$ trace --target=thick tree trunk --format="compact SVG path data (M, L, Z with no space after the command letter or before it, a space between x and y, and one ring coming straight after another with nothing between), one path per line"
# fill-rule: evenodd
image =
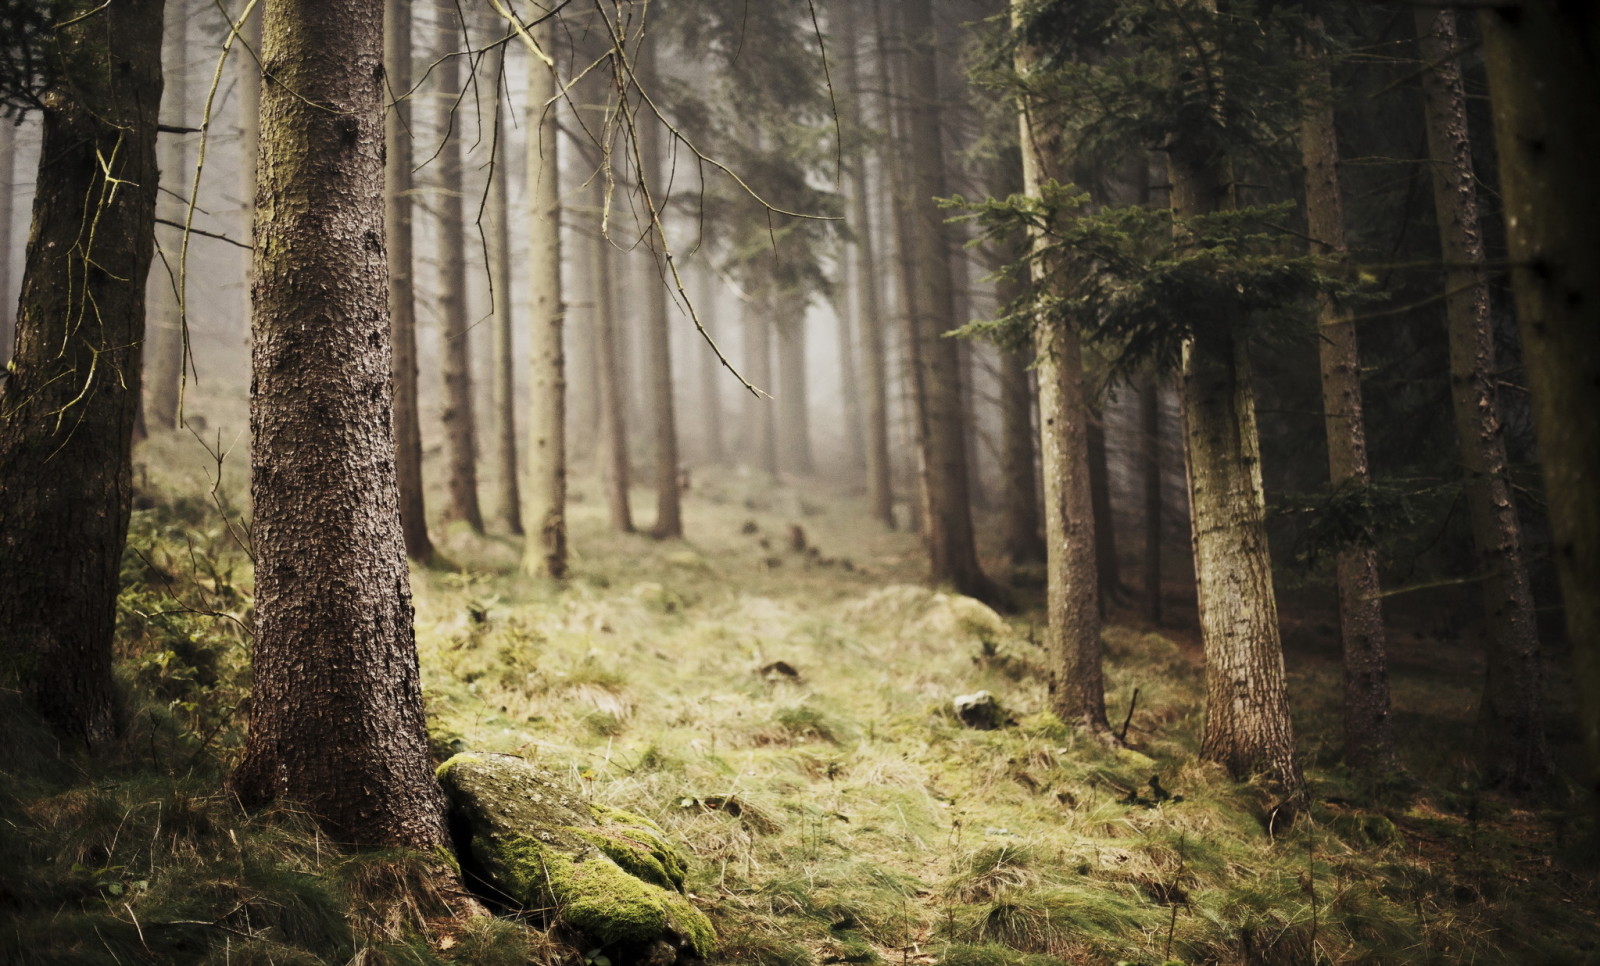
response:
M1600 86L1600 20L1594 9L1546 0L1526 0L1481 14L1508 231L1512 279L1534 409L1569 640L1573 649L1581 711L1581 730L1589 751L1591 768L1585 783L1600 807L1600 502L1595 493L1600 467L1600 343L1595 330L1596 306L1600 306L1600 197L1592 167L1600 152L1600 104L1593 95Z
M396 442L396 473L401 521L406 551L412 560L426 564L434 558L435 550L428 532L423 483L415 309L412 186L413 138L411 102L405 97L411 85L412 20L410 4L404 0L385 0L385 55L386 97L397 98L385 115L385 229L387 238L394 393L393 419ZM251 20L259 26L259 14Z
M162 0L129 0L108 6L96 0L75 0L54 5L54 42L65 76L43 96L43 140L9 376L0 385L0 574L0 627L5 629L0 665L8 687L19 687L60 734L97 745L118 728L110 660L120 568L130 510L132 426L139 397L146 280L152 256L157 176L156 149L157 107L161 98Z
M148 280L144 415L146 426L172 430L179 426L185 352L184 315L180 295L184 287L180 254L184 242L181 229L163 226L161 254ZM165 20L163 47L164 72L163 114L166 124L185 128L187 99L185 60L189 57L187 19L179 9ZM183 224L186 216L190 169L184 135L175 132L159 135L157 146L161 190L157 200L157 216L170 223Z
M762 291L743 304L744 348L745 377L753 385L767 393L773 388L772 355L772 308L773 296ZM753 460L753 466L772 476L779 473L776 416L776 407L773 400L765 395L746 400L746 460Z
M16 124L0 123L0 370L4 367L11 357L15 340L15 317L16 303L12 296L11 264L13 231L13 213L15 194L15 146Z
M683 536L681 493L679 478L680 462L673 383L667 283L661 268L666 238L654 239L664 249L651 260L650 271L645 280L646 310L645 324L649 371L648 399L653 422L657 516L651 535L657 539L671 539ZM664 207L666 178L660 122L645 108L635 116L640 164L652 197L651 205L656 209ZM647 35L638 65L640 81L647 90L654 88L655 37Z
M437 157L439 232L439 335L442 347L443 402L442 422L448 465L446 518L465 521L474 532L483 532L484 524L477 492L477 439L471 371L471 327L468 320L465 251L464 185L461 159L468 138L455 118L456 95L462 86L461 57L453 56L463 45L461 22L456 0L436 0L438 65L440 88L435 116L435 135L443 141Z
M1478 756L1486 781L1521 790L1541 782L1551 771L1543 726L1544 678L1535 615L1499 417L1496 367L1488 285L1454 10L1420 8L1415 12L1420 54L1426 66L1422 78L1435 204L1445 276L1445 296L1450 348L1451 393L1469 516L1479 571L1488 637L1488 665L1476 737Z
M506 44L501 44L490 59L490 89L494 92L491 137L495 158L489 187L487 236L492 297L492 331L493 353L492 394L498 477L498 507L501 525L512 535L523 535L516 419L514 331L514 308L511 257L509 183L511 169L503 115L508 100L503 89ZM495 16L492 29L499 29L501 22ZM532 198L533 185L527 187Z
M598 387L601 474L609 508L611 527L617 531L631 533L635 531L629 502L630 478L626 402L619 364L619 336L612 289L612 249L608 239L597 235L592 241L593 276L596 322L595 327L596 371ZM597 183L593 189L597 195L601 188Z
M528 446L531 519L535 525L526 542L523 570L562 580L568 568L566 508L567 496L566 377L563 347L565 308L561 271L559 129L557 121L557 84L554 68L530 56L527 107L526 187L529 204L530 247L527 273L531 312L530 382L531 388ZM555 22L552 18L534 28L542 47L553 42Z
M1110 736L1104 697L1096 540L1089 463L1089 410L1084 389L1081 344L1077 329L1039 316L1033 326L1040 413L1039 446L1043 469L1043 499L1048 573L1046 650L1050 654L1052 710L1065 722L1082 725L1099 734ZM1034 107L1026 98L1019 103L1019 140L1022 156L1024 192L1038 198L1043 182L1063 179L1065 161L1059 128L1035 114ZM1069 268L1063 255L1051 252L1033 271L1034 284L1057 294ZM1038 54L1025 45L1015 54L1016 71L1025 76L1032 73ZM1019 10L1023 0L1013 0L1013 11Z
M937 50L930 0L909 0L902 8L909 49L905 90L912 92L908 113L908 142L911 152L907 201L915 225L909 245L921 270L916 273L917 293L910 336L921 465L925 544L934 581L951 583L959 592L991 602L999 601L999 591L978 564L970 504L970 483L957 344L943 335L954 327L952 283L948 268L949 236L945 216L932 200L946 195L940 105L927 94L937 89Z
M344 841L432 850L445 847L444 802L428 760L409 585L395 486L383 193L383 87L381 10L369 0L271 0L266 11L263 61L272 80L263 90L261 176L255 234L255 329L251 410L256 603L251 714L245 755L232 781L247 805L284 800L305 806L331 834Z
M786 472L803 477L812 475L816 470L810 437L806 360L807 344L806 301L804 295L793 293L782 298L775 328L778 370L777 415L777 430L779 438L780 465Z
M1343 657L1344 758L1355 767L1391 770L1395 764L1384 627L1376 549L1369 543L1340 548L1335 559ZM1357 334L1353 318L1325 293L1319 300L1318 339L1324 419L1331 481L1335 488L1364 488L1370 484ZM1339 172L1339 153L1332 103L1312 99L1301 122L1301 147L1305 176L1307 222L1312 254L1328 261L1333 271L1342 270L1348 253ZM1310 51L1320 88L1331 83L1323 52Z
M1143 480L1144 538L1143 568L1145 615L1150 624L1158 626L1163 622L1163 575L1162 558L1164 515L1161 415L1161 377L1153 373L1146 376L1140 392L1141 444L1140 459Z

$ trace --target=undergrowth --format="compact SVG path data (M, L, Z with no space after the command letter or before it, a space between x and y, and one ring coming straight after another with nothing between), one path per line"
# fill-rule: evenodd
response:
M1566 862L1584 832L1558 792L1535 807L1477 790L1440 749L1442 736L1468 734L1476 666L1451 654L1424 673L1397 668L1396 699L1407 775L1384 782L1347 775L1326 749L1337 730L1338 665L1321 654L1288 656L1314 804L1292 829L1270 829L1261 821L1271 797L1197 759L1203 678L1185 634L1114 622L1106 629L1108 705L1135 750L1115 750L1070 730L1047 711L1035 612L1001 617L972 601L921 588L915 538L879 532L846 500L822 500L734 472L698 481L687 508L688 541L608 533L598 495L579 491L571 513L575 575L561 587L520 575L515 542L448 531L444 554L468 569L417 571L413 582L432 750L440 759L464 749L518 754L562 773L583 796L652 818L696 855L688 890L722 937L715 962L790 965L837 963L1042 966L1046 964L1599 963L1593 879ZM291 808L247 814L222 789L241 744L248 689L250 564L223 501L155 495L135 515L119 612L119 665L130 725L116 747L94 759L57 747L10 695L0 693L0 769L0 963L580 963L583 953L514 918L453 923L424 887L427 856L344 853ZM949 710L952 697L984 689L996 695L1012 723L992 731L970 730ZM1427 666L1426 642L1412 643L1411 659Z

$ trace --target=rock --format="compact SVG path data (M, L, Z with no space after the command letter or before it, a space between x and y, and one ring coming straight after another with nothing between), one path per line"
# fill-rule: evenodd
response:
M552 921L580 933L586 940L614 953L612 962L695 963L709 953L716 937L708 918L682 894L687 858L649 819L577 799L552 775L513 755L459 754L446 761L436 773L449 801L450 822L466 867L482 879L494 899L526 909L550 911Z
M965 725L980 730L994 730L1014 722L1011 717L992 694L984 689L971 694L960 695L953 699L952 706L956 716Z

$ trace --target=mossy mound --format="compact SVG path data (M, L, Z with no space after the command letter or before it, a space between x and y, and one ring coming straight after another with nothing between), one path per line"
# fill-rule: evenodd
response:
M465 856L494 899L532 911L542 911L601 947L624 952L621 961L692 962L708 954L716 939L710 922L682 893L688 859L653 822L639 816L577 799L552 775L512 755L458 754L439 767L438 776L450 801L451 821Z

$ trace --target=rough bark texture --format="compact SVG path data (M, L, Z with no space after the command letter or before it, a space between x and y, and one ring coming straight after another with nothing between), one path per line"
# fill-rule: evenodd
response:
M1081 344L1077 329L1040 317L1033 325L1040 412L1039 446L1043 469L1043 504L1048 565L1046 649L1050 656L1050 685L1052 708L1060 719L1109 735L1104 696L1096 541L1089 463L1089 411L1084 389ZM1019 105L1019 142L1021 146L1024 192L1036 198L1046 180L1062 180L1065 162L1059 129L1037 115L1026 98ZM1059 287L1068 268L1058 251L1034 264L1034 285L1049 288ZM1038 54L1025 45L1015 55L1016 69L1025 76L1032 72ZM1016 11L1023 0L1013 0Z
M234 789L247 804L289 800L305 806L333 836L349 842L431 849L445 846L444 803L428 760L408 576L395 486L383 193L383 79L381 8L369 0L269 0L264 31L260 174L255 231L255 313L251 410L256 604L251 712L245 755L233 778Z
M978 564L971 512L966 437L957 343L943 336L955 326L953 292L948 270L949 236L944 214L932 200L946 195L940 104L927 95L937 89L937 51L930 0L909 0L901 7L908 46L905 89L912 93L908 107L908 129L911 152L906 199L914 226L908 245L917 263L928 268L916 274L917 293L908 340L912 353L914 395L921 460L921 482L924 523L923 535L934 580L949 583L962 593L995 603L1000 593Z
M552 68L530 56L529 73L525 191L529 200L530 247L526 278L530 291L530 377L531 393L528 436L529 500L532 528L525 546L524 569L530 573L543 573L556 580L566 577L568 566L567 523L566 371L563 350L565 306L561 272L559 140L555 98L557 82ZM555 20L548 20L533 28L542 46L553 40Z
M613 259L609 239L597 236L592 241L593 276L596 322L595 327L596 371L598 386L601 473L606 494L612 528L621 532L635 532L629 500L630 476L627 429L627 415L619 361L619 334L611 287ZM593 189L598 203L601 188L597 183Z
M441 61L433 68L441 75L435 118L435 136L445 140L437 156L439 239L439 311L443 385L442 427L448 464L446 517L464 521L476 532L483 532L484 524L477 492L477 449L471 366L471 328L467 315L467 289L465 255L464 185L461 159L468 139L455 118L456 96L462 84L461 58L453 55L464 43L456 0L436 0L435 13L438 23L436 44Z
M1511 489L1497 397L1497 373L1488 285L1454 10L1419 8L1416 12L1425 109L1436 213L1445 272L1445 299L1449 335L1451 396L1488 636L1488 666L1476 737L1478 759L1487 782L1524 790L1543 780L1550 770L1543 725L1544 678L1532 594L1521 544L1521 530Z
M162 0L134 0L108 5L92 0L52 4L61 79L43 96L43 140L9 377L0 383L0 574L0 671L8 687L19 686L60 734L94 744L113 736L117 723L111 663L116 598L132 493L130 457L133 421L139 398L146 279L152 255L157 169L155 154L157 109L161 96Z
M394 101L385 116L385 224L390 282L390 315L392 344L393 406L398 496L404 541L409 558L424 564L434 559L435 550L428 531L422 470L415 304L412 189L413 143L411 102L403 98L412 83L412 25L410 4L404 0L386 0L384 28L386 96Z
M1153 373L1146 376L1140 391L1141 444L1140 459L1143 485L1144 531L1143 573L1145 617L1151 624L1159 626L1163 619L1163 577L1162 554L1164 518L1161 415L1161 378Z
M1586 784L1600 807L1600 502L1595 493L1600 470L1600 345L1595 322L1600 305L1600 194L1593 169L1600 152L1600 60L1600 13L1594 7L1541 0L1525 0L1502 10L1486 10L1481 14L1507 223L1513 285L1533 403L1569 640L1573 650L1581 709L1581 729L1591 757Z
M651 271L645 280L645 337L649 371L648 395L653 425L657 518L650 535L660 540L683 536L682 506L679 479L679 448L673 387L670 330L667 293L668 278L663 275L659 256L651 261ZM666 178L660 123L648 110L640 110L635 118L638 140L639 159L656 209L664 205ZM640 82L648 90L654 88L655 36L647 33L639 62ZM665 239L657 239L657 244L665 246Z
M181 387L185 354L180 251L183 246L183 232L169 225L161 227L161 255L149 277L145 359L144 414L146 426L172 430L179 426ZM162 109L165 124L181 127L186 125L187 86L184 65L188 55L188 17L179 9L165 19L163 46L164 82ZM157 199L157 215L169 223L183 224L187 211L190 172L184 134L170 132L158 135L157 149L161 189Z
M1343 755L1349 764L1365 768L1392 768L1395 762L1384 627L1376 549L1371 543L1340 548L1335 559L1343 658ZM1324 293L1319 299L1318 337L1323 411L1331 483L1336 489L1365 487L1370 483L1356 324L1349 314ZM1300 142L1305 178L1307 226L1312 254L1326 261L1325 271L1341 272L1348 255L1339 171L1339 154L1332 103L1310 99L1301 122ZM1317 85L1326 89L1331 81L1323 52L1311 49L1307 53L1315 67Z
M513 296L510 227L512 215L509 202L510 156L506 139L508 129L503 117L507 99L503 90L506 44L501 44L490 59L490 86L495 93L492 123L492 140L495 156L487 208L489 263L493 304L492 342L493 346L492 398L493 402L498 494L497 507L501 524L511 535L523 535L516 418ZM502 23L496 15L489 29L498 30Z

